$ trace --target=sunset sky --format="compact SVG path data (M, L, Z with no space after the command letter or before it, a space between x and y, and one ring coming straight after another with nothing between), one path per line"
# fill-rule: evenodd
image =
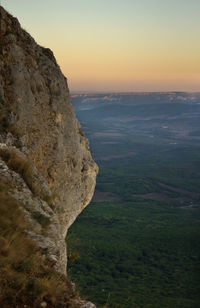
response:
M18 18L21 24L35 39L39 44L52 49L63 72L68 79L69 86L71 91L113 91L117 92L126 91L200 91L200 0L69 0L2 0L1 4L11 13Z

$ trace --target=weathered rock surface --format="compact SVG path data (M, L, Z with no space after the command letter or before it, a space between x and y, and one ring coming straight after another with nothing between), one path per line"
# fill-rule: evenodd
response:
M10 192L15 199L21 201L23 205L23 209L32 230L27 233L33 238L41 249L42 255L50 260L56 270L65 273L66 269L66 250L65 239L67 231L78 215L91 200L93 193L98 169L91 156L88 143L75 116L73 108L70 102L69 92L66 79L58 66L51 50L38 46L32 37L22 29L17 19L12 16L0 7L0 122L0 176L13 184Z

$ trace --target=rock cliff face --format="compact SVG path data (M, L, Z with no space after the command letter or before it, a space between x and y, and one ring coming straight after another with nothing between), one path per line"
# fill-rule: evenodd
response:
M22 29L17 19L13 17L0 6L0 136L0 173L1 179L11 182L10 195L23 204L23 210L31 230L27 231L30 237L34 239L41 250L41 254L52 262L54 269L62 273L66 273L66 250L65 239L67 231L78 215L91 200L95 185L96 175L98 169L91 156L88 143L75 116L73 108L70 102L69 92L66 79L58 66L51 50L38 46L32 37Z

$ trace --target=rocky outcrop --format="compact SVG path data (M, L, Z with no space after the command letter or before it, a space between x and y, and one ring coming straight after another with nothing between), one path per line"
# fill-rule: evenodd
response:
M0 177L11 183L10 195L23 204L23 210L31 229L26 233L35 240L44 258L48 258L57 271L65 273L66 269L66 250L65 239L67 231L78 215L90 201L92 197L98 168L91 157L88 142L75 116L74 110L71 104L67 82L58 65L51 50L37 45L33 38L25 31L21 27L17 19L13 17L0 6L0 142Z

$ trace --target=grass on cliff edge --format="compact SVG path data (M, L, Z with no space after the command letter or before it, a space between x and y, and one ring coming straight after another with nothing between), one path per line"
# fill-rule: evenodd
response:
M24 230L28 229L25 222L23 213L20 208L20 203L13 199L8 193L10 188L9 184L0 180L0 307L27 307L40 307L40 305L43 301L47 303L47 307L77 307L72 302L77 296L73 290L72 285L66 277L53 271L51 264L49 264L42 259L36 246L32 240L26 236Z
M38 196L43 200L51 207L53 207L54 197L55 199L55 194L53 194L49 195L45 190L41 188L41 186L39 182L35 181L35 175L30 160L27 158L22 157L14 151L12 149L6 148L1 148L0 151L0 156L10 169L14 171L20 175L31 191L35 196Z

